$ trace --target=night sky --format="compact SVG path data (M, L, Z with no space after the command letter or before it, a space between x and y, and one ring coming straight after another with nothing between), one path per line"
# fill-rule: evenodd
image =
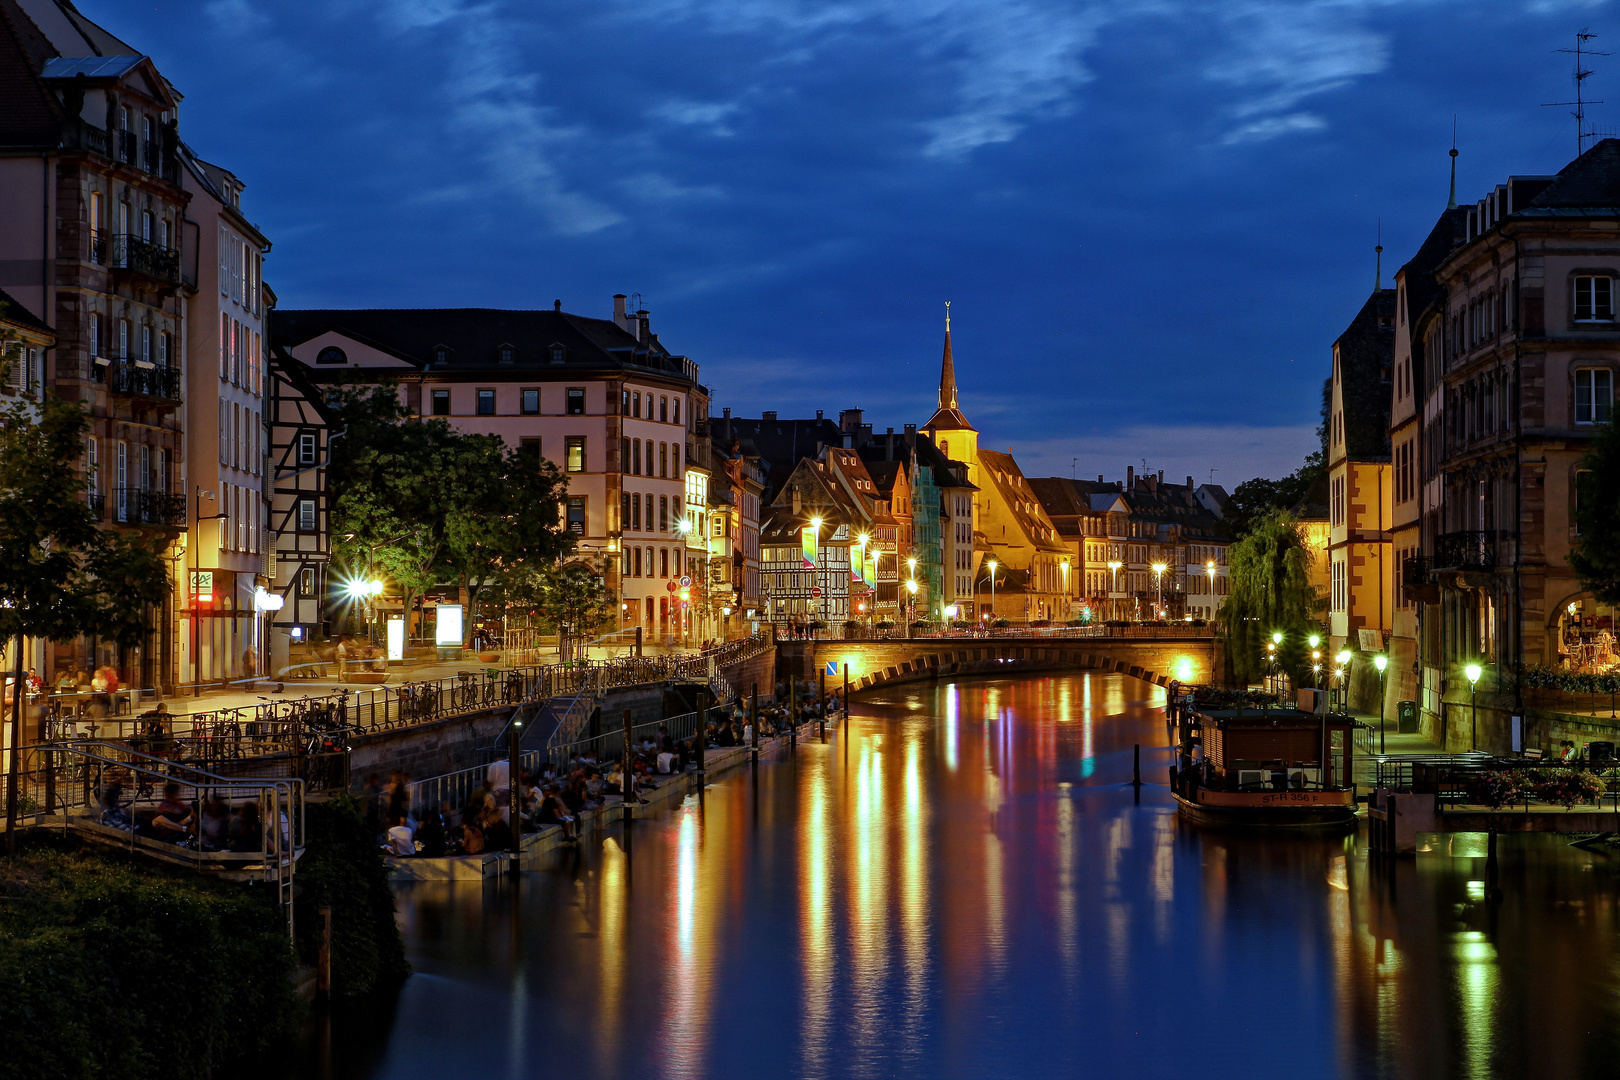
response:
M641 294L664 344L700 362L717 412L799 414L861 406L878 429L926 420L933 408L946 299L950 300L962 406L988 448L1014 447L1027 474L1122 477L1127 464L1224 484L1292 469L1312 446L1331 343L1371 291L1380 219L1386 284L1444 207L1453 116L1459 133L1458 199L1471 202L1511 173L1555 172L1574 155L1575 123L1557 103L1571 97L1567 48L1581 25L1601 34L1592 47L1620 51L1620 26L1608 3L1331 0L898 0L894 2L317 0L79 1L84 12L150 55L183 95L181 136L247 183L242 207L275 244L265 272L283 307L549 306L606 318L614 292ZM1594 59L1592 122L1602 131L1620 126L1620 57Z

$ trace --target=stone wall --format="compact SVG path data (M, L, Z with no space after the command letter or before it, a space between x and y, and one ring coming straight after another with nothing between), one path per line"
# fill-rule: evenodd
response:
M514 707L502 706L449 719L360 735L352 740L351 787L360 789L369 775L376 774L381 781L397 768L413 779L436 776L485 763L489 758L481 751L492 746L504 728Z
M1207 638L1144 640L1029 638L997 639L949 638L883 641L831 641L796 644L810 653L807 669L812 676L829 662L836 664L836 681L829 676L829 691L836 683L841 691L843 666L848 663L852 691L877 683L930 678L1006 656L1021 668L1116 670L1161 683L1187 675L1184 681L1201 682L1209 680L1213 653L1214 670L1222 670L1220 643ZM780 667L796 666L797 659L784 646L785 661Z

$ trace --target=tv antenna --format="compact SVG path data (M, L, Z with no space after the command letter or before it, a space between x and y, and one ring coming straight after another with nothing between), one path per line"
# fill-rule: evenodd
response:
M1613 54L1587 48L1587 43L1596 37L1595 33L1584 27L1575 33L1576 40L1574 49L1558 49L1558 53L1575 55L1575 64L1572 76L1575 88L1575 100L1557 103L1543 103L1543 107L1573 106L1572 115L1577 121L1577 158L1584 151L1587 138L1596 139L1596 133L1587 129L1585 122L1585 110L1587 105L1602 104L1602 100L1584 100L1584 81L1595 72L1583 66L1583 58L1590 56L1609 56Z

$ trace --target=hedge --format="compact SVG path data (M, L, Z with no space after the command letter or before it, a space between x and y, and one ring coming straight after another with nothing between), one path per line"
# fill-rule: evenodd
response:
M5 1053L0 1055L0 1078L147 1076L202 1079L229 1061L262 1053L292 1036L302 1010L293 985L294 961L274 889L208 879L190 871L173 870L103 849L88 848L58 834L24 833L15 859L0 864L0 1030L5 1033Z
M333 908L331 954L332 990L334 996L354 997L395 985L409 974L384 861L374 836L366 829L361 803L351 795L341 794L325 801L306 805L306 850L299 862L295 878L301 891L295 905L299 956L304 964L315 964L320 930L319 908L326 906Z

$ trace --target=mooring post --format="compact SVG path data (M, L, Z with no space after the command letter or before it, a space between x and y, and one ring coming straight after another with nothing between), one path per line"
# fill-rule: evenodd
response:
M1487 895L1493 899L1498 889L1499 874L1498 851L1498 832L1493 828L1488 831L1486 877Z
M317 954L317 967L316 971L317 993L322 999L329 998L331 989L331 979L330 958L332 910L330 906L323 906L318 909L321 922L320 936Z
M819 737L821 742L825 744L826 691L825 668L819 670L819 686L818 709Z
M751 755L757 762L759 745L759 721L758 698L758 687L756 682L751 685L749 712L750 740Z
M511 838L509 848L513 858L511 870L514 874L518 872L518 857L521 853L522 833L521 800L522 789L521 780L521 750L522 722L519 709L509 726L508 751L508 813Z
M696 745L696 762L700 788L703 782L702 778L705 772L706 726L707 720L707 697L706 688L700 688L697 692L698 701Z
M1140 744L1134 744L1133 785L1139 788L1141 783Z
M850 738L850 724L851 708L849 694L849 666L846 661L843 665L843 695L841 704L843 712L843 734L842 738L844 759L847 764Z
M630 845L631 826L633 819L633 802L635 798L632 741L632 710L626 707L622 712L623 740L623 755L621 771L622 815L623 829L622 846L627 852Z
M790 751L796 750L796 741L798 721L797 710L797 681L790 673L789 680L789 698L788 721L790 736Z

